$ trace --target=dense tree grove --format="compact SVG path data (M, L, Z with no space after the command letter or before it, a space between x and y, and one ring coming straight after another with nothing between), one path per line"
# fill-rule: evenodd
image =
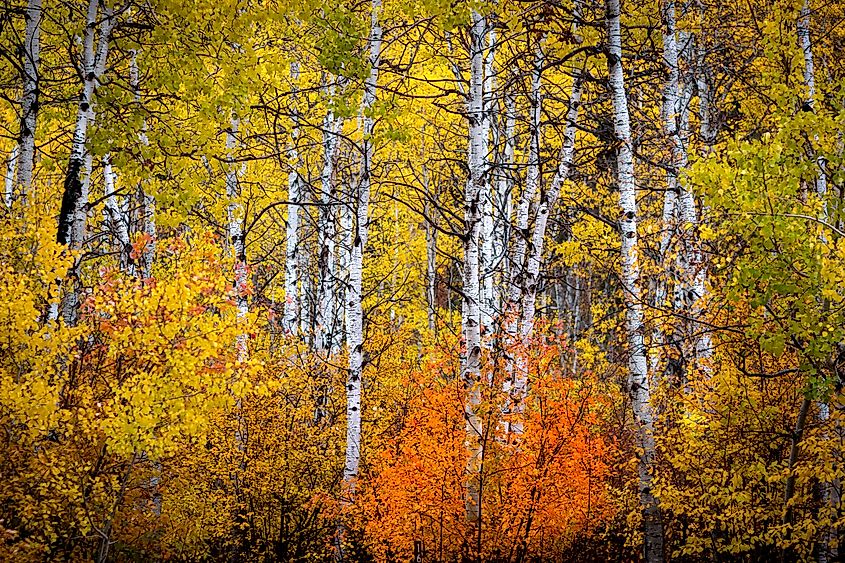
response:
M322 561L331 562L730 561L838 561L845 524L841 501L845 458L845 3L835 0L658 0L365 0L330 3L306 0L4 0L0 12L0 151L4 180L0 221L0 561Z

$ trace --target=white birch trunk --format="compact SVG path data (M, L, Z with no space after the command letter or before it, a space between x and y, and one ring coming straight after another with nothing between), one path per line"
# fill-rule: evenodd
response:
M797 24L798 41L804 57L804 79L807 95L804 104L807 110L814 111L816 94L814 64L810 26L811 22L811 12L809 0L804 0ZM821 563L838 560L838 547L835 541L838 536L838 530L835 525L822 531L818 546L818 555L817 560ZM816 195L822 202L821 220L826 222L828 218L827 204L825 200L827 193L827 179L825 163L823 157L817 156L817 174L815 184ZM839 482L822 482L820 486L822 499L832 510L837 510L840 500L838 496ZM830 407L824 400L818 403L820 421L824 423L830 418ZM814 141L818 142L818 136L814 134Z
M530 199L525 199L525 226L520 228L527 229L528 215L531 203L540 186L540 153L542 100L541 90L542 82L542 71L545 64L545 55L543 51L543 46L545 35L539 37L535 48L530 97L530 106L529 143L528 160L526 170L526 192L530 195ZM523 233L523 238L527 240L527 233Z
M529 222L531 204L539 188L540 172L539 145L540 141L541 95L542 70L545 58L542 48L543 37L540 37L536 46L530 100L529 150L525 186L520 196L516 214L516 228L514 234L514 249L509 282L508 304L505 309L504 336L507 359L506 367L507 377L503 389L509 396L507 412L517 417L508 424L508 432L518 435L522 433L522 423L518 420L527 387L527 364L523 354L517 350L520 330L520 305L526 293L526 257L530 235Z
M466 441L469 454L467 469L468 474L466 512L468 521L480 526L481 505L480 475L484 453L483 442L483 421L478 411L481 401L481 316L479 305L481 294L479 270L479 229L481 221L482 191L484 184L484 151L483 89L484 19L473 10L470 34L470 48L471 64L467 118L469 123L468 159L469 177L465 188L464 215L465 228L464 239L464 251L462 323L464 346L462 361L462 379L467 392L465 408L466 424Z
M4 187L3 200L6 207L10 209L12 205L14 197L15 175L17 165L19 157L19 145L15 144L9 154L7 161L7 165L4 180Z
M114 173L109 154L103 156L103 170L105 189L105 201L104 212L109 227L118 249L119 264L122 271L134 276L135 270L131 254L132 248L129 233L129 221L123 207L118 200L116 189L116 173Z
M519 303L524 292L525 260L529 236L529 220L531 204L539 187L539 148L541 104L540 92L541 82L541 71L544 59L541 43L537 47L535 53L534 70L532 74L531 109L529 133L529 151L525 186L520 196L517 206L515 219L514 248L509 285L509 305L513 310L509 311L509 316L513 318L516 314L516 307ZM518 329L518 318L506 319L506 333L516 336Z
M298 328L300 312L300 299L298 292L300 258L299 253L299 222L301 197L300 188L301 180L299 174L301 163L297 145L299 137L299 118L297 104L298 83L300 71L298 61L290 63L290 71L292 87L292 116L292 130L288 153L288 160L291 167L288 177L288 210L286 240L285 275L285 296L283 329L286 334L295 334Z
M312 304L314 300L312 293L311 262L311 247L308 240L303 237L302 242L303 247L299 252L300 301L299 312L300 316L299 327L301 333L309 346L313 345L313 331L311 309ZM304 205L308 202L309 196L308 186L305 183L300 186L300 197ZM300 212L301 222L310 218L307 208L303 206Z
M491 189L491 169L489 140L493 122L495 77L494 73L496 33L485 18L484 23L486 29L487 51L484 60L484 75L482 87L483 104L481 150L484 164L482 189L483 213L481 239L481 262L480 266L482 294L480 304L482 332L487 337L495 331L495 316L497 307L495 293L496 258L495 252L494 233L496 209L495 195Z
M354 205L353 224L349 225L350 245L348 268L348 284L346 288L346 328L349 360L346 387L346 447L341 496L341 503L346 504L353 502L357 483L361 454L361 401L363 366L363 256L368 234L368 212L372 172L374 119L372 112L376 99L382 41L382 30L379 20L382 0L371 0L371 26L368 44L370 71L364 83L364 90L360 110L360 121L362 129L362 148L360 177L356 187L350 186L350 208ZM338 545L338 560L343 561L345 526L339 521L337 533Z
M226 133L226 154L227 165L225 175L225 186L228 203L227 208L228 236L234 260L234 288L239 319L245 317L248 312L247 283L247 268L243 227L243 210L240 200L238 177L238 168L235 163L234 154L238 142L237 137L240 123L238 117L232 117L229 128ZM243 362L248 359L247 336L244 332L237 336L236 345L237 362Z
M694 47L695 55L695 64L694 77L699 103L699 136L704 146L703 150L704 156L709 154L715 141L716 131L713 115L714 106L709 65L706 59L706 46L701 36L697 36ZM699 24L703 26L705 10L703 6L699 4Z
M543 52L544 35L538 41L535 51L534 68L532 77L531 102L531 113L529 133L529 148L526 179L526 191L532 198L521 201L520 216L518 220L519 235L522 240L522 254L528 253L528 260L524 265L522 257L517 265L520 270L519 293L523 300L523 307L527 302L528 293L531 280L530 273L527 268L531 261L530 253L538 249L532 245L536 242L529 232L528 226L531 202L540 187L540 154L542 97L541 93L542 79L542 70L545 63L545 56ZM569 144L568 136L570 132L574 144L574 122L568 123L562 153L569 150L567 169L571 163L573 144ZM515 391L524 394L527 383L527 376L519 365L515 383ZM536 296L536 287L534 287L535 294L531 296L531 318L533 323L533 309ZM558 192L565 177L556 179L559 183L551 188ZM546 207L546 218L550 210ZM542 210L538 207L538 213Z
M316 345L318 350L332 354L336 353L333 334L337 322L334 316L336 309L336 226L335 199L333 187L335 174L334 167L340 130L341 120L335 117L332 110L328 108L323 127L323 145L324 159L321 177L321 205L318 229L318 244L320 255L320 283L316 316ZM331 87L326 89L329 102L335 88Z
M710 154L716 139L716 129L713 117L713 111L714 107L709 69L706 59L706 50L703 42L700 38L696 38L694 49L696 61L694 78L699 102L699 135L704 146L702 151L705 156ZM709 332L703 331L697 336L695 356L698 360L706 360L712 355L712 341ZM699 252L697 271L695 275L694 287L695 293L701 297L705 296L707 271L706 266ZM707 374L709 367L704 363L702 367ZM699 14L703 17L703 7Z
M25 16L26 24L22 57L23 61L23 86L21 126L19 142L20 146L20 154L18 168L18 182L25 197L31 185L33 173L35 154L35 139L39 101L40 31L40 26L42 18L42 0L28 0Z
M436 319L437 315L436 292L437 258L437 227L434 215L437 211L437 205L432 205L427 199L425 208L426 222L426 298L428 327L430 334L436 338ZM429 192L429 180L428 171L425 167L423 171L424 183L424 190L428 197L436 197L436 193Z
M693 77L688 74L682 76L678 70L676 135L673 141L673 170L676 175L675 182L679 192L678 207L678 214L681 249L677 256L677 269L680 281L675 292L675 309L683 311L690 320L685 323L686 334L683 335L684 356L690 359L698 366L699 351L705 352L710 346L709 339L696 321L701 314L701 300L704 296L706 275L701 257L700 244L697 236L698 212L695 196L680 179L688 164L687 146L689 134L689 104L692 94ZM677 53L676 68L680 68L680 60L684 57L689 65L693 64L693 37L690 33L676 31L680 44ZM671 16L672 29L676 29L673 3Z
M382 0L372 0L371 8L372 12L369 45L370 72L365 81L361 110L363 128L362 135L362 161L356 201L349 269L349 279L347 299L347 335L349 354L349 367L347 383L347 431L344 479L347 494L351 496L354 492L359 466L361 450L361 397L363 358L363 256L368 234L368 213L370 194L373 152L373 134L375 121L372 112L376 99L382 41L382 30L379 20Z
M337 298L336 309L333 315L337 320L337 330L333 331L333 337L337 350L341 349L346 338L346 295L348 291L351 257L355 234L354 229L354 217L357 212L357 187L352 185L356 180L339 179L337 188L340 193L339 219L340 229L338 235L338 258L336 283L338 287L336 291ZM349 162L346 151L341 150L339 156L340 162ZM363 168L363 162L359 165ZM363 126L359 122L359 127Z
M95 42L98 0L89 0L82 49L83 53L82 68L84 81L78 108L68 167L65 180L64 192L57 236L58 243L70 245L72 249L77 249L82 240L74 239L73 224L79 210L87 205L87 199L82 199L83 173L87 151L86 143L88 126L93 117L94 96L100 75L104 69L108 48L108 42L113 22L110 11L101 25L99 44L95 52Z
M512 212L513 172L514 166L516 114L514 95L510 92L504 92L504 132L503 150L500 156L496 179L496 204L499 211L496 217L494 240L494 254L499 264L500 277L499 284L499 305L501 309L501 302L507 299L507 284L510 278L511 270L510 262L507 258L507 245L510 238L510 224ZM501 138L496 144L501 144Z
M613 106L615 135L619 144L617 151L617 167L620 210L622 215L620 223L621 239L621 278L626 314L626 326L629 360L629 376L628 383L631 395L634 418L638 431L638 440L641 451L639 463L639 492L643 520L644 558L648 563L663 562L663 531L659 506L652 490L655 452L653 416L643 334L643 315L639 284L636 190L630 121L622 61L621 18L620 0L606 0L606 13L608 32L608 80Z
M87 151L83 159L83 169L80 173L81 185L79 195L78 205L73 209L70 231L70 249L81 250L85 242L90 188L90 183L93 165L93 155ZM77 257L68 273L69 282L62 304L62 316L66 325L75 325L78 319L78 311L80 303L79 288L80 284L79 275L80 258ZM87 122L92 123L94 118L92 111Z
M149 279L152 274L152 267L155 259L157 234L155 212L155 200L154 196L147 194L139 184L138 194L141 201L142 225L142 231L150 238L144 246L143 257L143 262L137 270L144 279ZM133 92L134 102L140 106L141 100L140 81L136 50L130 50L130 86ZM144 120L138 135L140 143L144 148L149 145L146 120Z
M686 165L686 155L679 131L680 87L680 72L674 0L664 0L661 12L663 23L663 63L667 78L663 90L661 114L664 135L670 147L670 158L666 173L666 183L661 220L661 236L658 251L658 262L663 263L675 234L679 212L679 196L680 186L678 178L679 170ZM661 360L665 354L666 336L658 320L652 335L651 373L656 376L660 371ZM661 312L667 305L667 281L664 275L659 275L656 280L654 296L654 307ZM676 292L683 286L679 279L674 279L674 285Z
M575 140L582 88L582 78L579 71L573 79L562 146L560 152L558 166L549 189L540 200L531 236L531 244L527 259L525 282L525 294L523 298L521 337L524 342L533 332L537 286L539 281L539 274L542 262L547 225L559 197L563 184L569 177L574 158ZM527 380L523 386L522 393L526 393Z
M115 22L111 9L106 8L100 26L99 39L95 48L96 29L99 1L90 0L87 8L86 21L82 44L82 54L83 86L79 103L66 176L57 232L57 242L68 245L71 250L80 250L84 240L92 157L87 148L88 127L94 118L93 104L99 80L105 70L109 41ZM78 290L78 260L69 273L70 282L63 305L63 316L67 324L75 324L79 301ZM58 315L58 307L51 307L48 316L49 320L55 320Z
M798 21L797 34L804 58L804 80L807 92L805 103L806 108L811 111L815 111L816 93L814 66L810 28L811 11L808 0L804 0ZM827 178L825 162L823 156L817 156L818 173L816 179L816 193L823 203L827 192ZM827 216L827 206L824 202L824 221ZM814 140L818 141L818 136L814 135Z
M144 278L147 279L152 276L152 268L155 260L156 252L157 226L156 228L156 202L155 197L142 191L143 203L143 225L144 233L148 235L150 239L145 246L143 256L144 256L143 273Z

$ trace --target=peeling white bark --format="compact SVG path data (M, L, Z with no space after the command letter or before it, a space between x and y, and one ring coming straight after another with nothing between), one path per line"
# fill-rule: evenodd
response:
M433 207L427 199L425 208L426 222L426 297L428 328L430 333L436 337L437 326L436 321L437 312L436 295L437 253L437 232L435 214L437 210L436 203ZM436 197L436 192L432 193L429 189L429 177L428 170L424 166L423 173L424 190L428 197Z
M143 273L144 278L150 278L152 275L152 268L155 260L157 231L156 224L156 202L155 197L142 191L143 201L143 215L144 219L143 224L144 233L148 235L150 239L145 246L143 256L144 256Z
M663 264L678 226L680 185L678 177L680 169L686 165L686 155L679 128L680 97L679 93L680 81L679 55L676 28L675 0L664 0L661 11L663 27L662 33L663 45L663 63L667 78L664 85L661 112L664 137L669 143L670 160L667 164L666 182L661 219L661 235L658 251L658 262ZM652 335L651 373L656 376L660 371L661 361L665 354L666 335L662 326L656 322ZM667 306L667 280L662 276L658 276L655 282L654 299L654 306L658 312ZM673 283L677 293L683 283L676 278ZM679 305L676 298L675 306Z
M515 152L515 139L516 119L515 98L511 92L504 92L504 140L498 139L496 145L503 144L503 150L499 159L496 180L496 219L494 227L494 254L499 267L499 309L503 308L501 302L507 300L507 284L510 279L511 271L511 266L507 256L507 246L511 236L512 202L512 196L514 184Z
M312 325L312 305L315 301L313 294L313 287L311 275L311 247L307 243L307 239L302 239L303 248L299 252L300 301L299 314L300 314L299 329L305 340L309 346L313 345L313 338L314 328ZM300 196L303 203L307 203L309 199L309 192L304 184L300 186ZM301 211L301 223L310 218L310 214L308 214L305 207Z
M104 67L108 48L108 41L113 23L110 12L103 21L101 29L99 46L95 49L96 24L98 12L98 0L89 0L86 24L82 44L82 58L83 87L80 97L71 149L57 236L57 241L62 244L68 244L75 250L82 241L73 237L72 226L79 210L87 205L87 200L82 200L81 195L83 180L82 175L85 164L87 133L89 123L93 117L94 96L98 81Z
M803 53L804 61L804 80L807 91L805 105L808 110L815 111L816 95L814 64L810 27L811 13L809 0L804 0L798 21L797 32L799 43ZM816 194L823 202L827 192L827 178L825 162L823 156L816 156L818 171L816 179ZM826 203L823 212L827 217ZM818 141L817 134L813 140Z
M804 81L807 92L807 96L804 103L806 110L815 111L816 91L814 66L810 26L811 22L811 12L809 0L804 0L797 24L798 41L804 57ZM835 525L822 530L818 545L818 551L817 562L822 563L838 560L838 546L836 541L838 537L838 530ZM826 222L828 218L828 209L825 199L827 195L827 179L826 164L824 158L816 155L817 170L815 189L817 197L822 201L821 220ZM840 502L839 494L840 486L839 482L821 482L820 487L822 500L830 508L834 510L838 509ZM830 407L825 401L818 401L819 419L824 423L830 418ZM814 134L814 142L818 143L818 136Z

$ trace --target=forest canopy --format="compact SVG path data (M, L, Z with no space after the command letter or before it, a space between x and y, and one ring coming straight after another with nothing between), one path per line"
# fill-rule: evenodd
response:
M845 464L845 2L812 0L745 2L710 0L372 0L329 3L305 0L3 0L0 11L0 355L0 561L321 561L325 562L736 561L838 561L845 520L841 503Z

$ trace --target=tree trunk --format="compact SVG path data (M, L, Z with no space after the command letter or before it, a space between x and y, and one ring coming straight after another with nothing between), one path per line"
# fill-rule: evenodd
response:
M534 323L536 296L548 221L556 205L563 184L569 177L573 162L577 124L583 81L581 75L578 71L574 77L568 107L566 127L560 152L558 166L549 189L541 198L531 236L531 243L527 259L522 318L521 337L524 341L532 334Z
M28 0L25 16L26 24L24 42L22 53L23 87L20 136L19 141L20 151L18 169L18 182L25 197L31 185L33 172L35 153L35 139L37 119L39 107L40 26L42 18L42 0Z
M436 220L433 215L437 210L437 204L431 205L427 200L426 205L426 216L428 219L426 223L426 296L428 329L436 339L437 329L436 321L437 315L436 290L437 262L437 237ZM424 169L424 179L426 192L428 196L434 198L436 194L429 191L428 181L429 182L427 169Z
M346 293L346 328L349 360L346 387L346 447L341 496L341 504L351 504L354 500L361 455L361 403L363 364L363 256L368 234L368 214L372 173L374 118L372 111L376 100L382 39L382 30L379 20L382 0L371 0L371 26L369 40L369 58L370 72L364 83L364 90L360 111L360 122L362 126L362 150L360 176L356 189L350 185L350 206L354 205L353 223L350 227L350 245L348 271L348 283ZM344 526L342 520L338 524L338 560L344 560Z
M349 354L349 367L347 385L347 434L344 476L348 495L353 494L357 477L360 458L361 426L361 385L363 365L363 256L368 234L368 214L370 195L373 153L373 136L375 120L372 111L376 100L382 39L382 30L379 20L382 0L372 0L371 28L369 42L370 72L365 81L361 112L363 128L362 135L362 159L353 227L354 231L350 256L347 304L347 334Z
M489 19L484 19L487 50L483 60L484 76L482 83L483 110L482 115L482 132L480 149L483 160L483 183L482 188L483 215L481 227L481 261L480 265L482 293L480 307L483 342L489 342L489 338L496 330L496 276L495 233L494 229L497 213L495 196L491 188L491 170L489 139L493 124L495 77L495 48L496 36Z
M91 156L87 149L87 130L94 117L93 105L97 86L105 68L108 52L108 44L115 21L111 9L106 8L100 27L99 39L95 51L95 39L99 0L90 0L87 11L83 42L83 56L82 65L84 81L79 103L67 172L65 178L63 195L57 231L57 242L66 245L72 250L80 250L83 244L88 204L88 187L91 168ZM79 264L77 259L68 275L69 281L63 306L63 315L66 324L75 324L79 302L78 289ZM58 307L51 307L48 316L51 321L58 317Z
M481 339L480 330L479 229L481 221L481 198L484 185L484 151L483 89L484 19L473 10L470 34L471 67L467 116L469 124L468 164L469 176L465 190L464 213L464 253L462 315L462 332L464 340L462 363L462 378L467 394L465 406L466 426L466 441L469 454L467 469L469 479L467 485L466 512L467 520L481 528L481 470L484 452L483 443L483 421L478 411L481 401Z
M531 204L539 188L540 180L540 124L542 105L541 92L542 74L545 58L542 46L544 38L539 36L536 44L530 99L529 151L525 186L521 194L516 214L516 229L514 235L514 249L509 288L508 302L505 315L505 348L507 355L507 378L503 389L508 395L508 413L515 416L515 420L510 421L507 427L508 433L521 434L524 425L518 420L528 385L527 361L518 345L520 328L520 305L525 297L527 280L526 257L530 237L529 222Z
M109 153L103 157L103 171L105 187L105 203L104 212L117 249L120 269L131 276L135 275L135 266L131 256L132 248L129 233L129 221L127 215L119 201L116 191L116 175L113 171Z
M806 88L806 97L804 103L804 110L815 111L816 91L815 84L814 63L810 27L811 13L809 0L804 0L798 21L797 30L798 40L804 56L804 80ZM827 182L826 165L822 156L816 156L818 172L816 179L816 194L823 202L827 192ZM824 216L823 220L828 216L825 202L823 212ZM815 135L813 140L817 141L819 136Z
M303 206L300 212L300 222L303 226L303 230L301 242L303 247L299 252L300 301L299 312L300 316L299 329L309 347L313 346L314 328L312 323L313 315L313 306L316 300L313 294L312 272L311 268L313 249L312 244L313 240L306 237L305 221L311 222L311 217L307 207ZM310 202L310 192L309 185L303 182L300 186L300 197L303 204Z
M497 141L497 146L503 145L503 150L500 154L496 175L496 204L499 211L495 226L494 253L500 265L498 269L500 276L499 283L500 301L506 301L508 297L507 286L511 273L511 266L507 256L507 247L510 239L512 206L512 194L514 185L516 112L514 95L507 90L504 94L504 126L503 130L504 138Z
M638 439L641 452L639 463L639 491L643 523L644 545L644 556L647 563L663 562L663 527L658 503L652 491L655 449L652 409L643 334L643 315L639 284L636 190L630 121L622 61L622 49L619 0L606 0L606 13L608 32L608 80L613 106L615 136L619 144L617 151L617 167L620 210L622 217L620 222L621 240L621 280L624 297L629 360L629 373L628 384L631 395L634 419L638 429Z
M155 198L144 190L142 185L138 185L138 195L141 202L142 222L142 231L148 237L143 252L143 263L140 269L140 273L144 279L149 279L152 274L152 266L155 259L157 234L155 212ZM134 101L140 108L141 102L140 82L136 50L130 50L130 86L133 92ZM146 147L150 144L147 135L147 125L144 119L138 137L142 147Z
M336 353L334 331L337 320L333 317L336 310L336 222L334 184L334 167L342 119L336 118L332 110L328 109L324 120L323 131L323 145L324 159L321 177L321 205L318 229L318 244L320 255L320 284L318 295L316 326L317 331L316 344L318 350L332 354ZM327 88L328 97L333 96L334 86Z
M814 65L810 27L811 21L811 12L809 0L804 0L797 23L797 32L799 44L804 56L804 80L806 89L805 108L814 111L816 95ZM834 525L822 532L818 547L818 563L838 560L838 547L835 541L838 537L838 528ZM815 184L817 197L822 201L821 220L826 222L828 218L828 210L826 201L827 189L827 179L826 164L823 157L816 156L817 174ZM839 483L833 482L821 482L821 491L822 501L834 510L838 510L839 500L836 492L839 488ZM818 401L819 418L823 424L830 418L830 405L823 401ZM803 431L803 422L799 413L800 426L796 424L796 434ZM806 417L805 407L809 407L806 400L802 405L802 412ZM792 492L788 488L786 501L788 502ZM794 463L793 456L790 454L790 468ZM818 142L818 136L814 134L814 141ZM793 447L797 456L797 443ZM790 475L790 481L795 479ZM791 513L788 506L787 513Z
M297 104L297 97L299 77L299 63L295 61L290 63L290 71L292 87L291 98L292 131L288 153L288 160L291 167L288 177L288 209L286 241L285 276L285 296L283 329L286 334L293 334L297 332L300 313L300 299L298 292L300 257L298 253L299 245L300 188L301 180L299 174L301 163L297 145L299 137L299 120Z
M664 134L670 147L669 163L666 168L666 184L661 221L662 230L658 252L658 262L663 264L676 232L680 209L679 194L680 190L679 173L686 165L687 157L679 126L681 109L680 100L680 70L676 26L676 13L674 0L664 0L661 11L663 27L663 63L666 73L667 79L664 85L661 113ZM661 361L669 356L667 341L674 342L679 334L666 335L658 318L653 333L651 371L655 378L660 371ZM654 307L659 312L668 307L667 298L668 272L664 272L657 276L654 298ZM682 279L675 278L673 283L677 296L683 286ZM676 298L673 304L677 310L679 304Z
M74 238L73 223L80 210L87 206L87 199L83 199L82 189L84 180L83 175L85 163L87 134L88 126L94 115L93 110L94 98L99 79L104 70L108 51L108 42L114 22L112 12L108 9L101 25L99 43L95 51L95 40L98 5L98 0L90 0L87 13L87 18L83 41L83 59L82 64L84 81L79 103L68 168L64 184L64 191L58 226L57 241L61 244L68 244L73 249L77 249L82 241Z
M14 197L15 174L20 152L18 144L15 144L10 152L7 161L7 165L4 180L4 187L3 200L6 207L10 209L13 203Z
M248 312L247 283L247 266L245 250L245 239L243 229L243 208L240 202L238 175L239 170L235 163L234 154L238 142L237 137L240 125L239 118L232 117L229 128L226 133L226 159L225 186L228 203L227 208L228 236L234 260L234 287L239 318L245 317ZM247 336L244 332L237 336L236 349L238 362L245 362L248 356Z

